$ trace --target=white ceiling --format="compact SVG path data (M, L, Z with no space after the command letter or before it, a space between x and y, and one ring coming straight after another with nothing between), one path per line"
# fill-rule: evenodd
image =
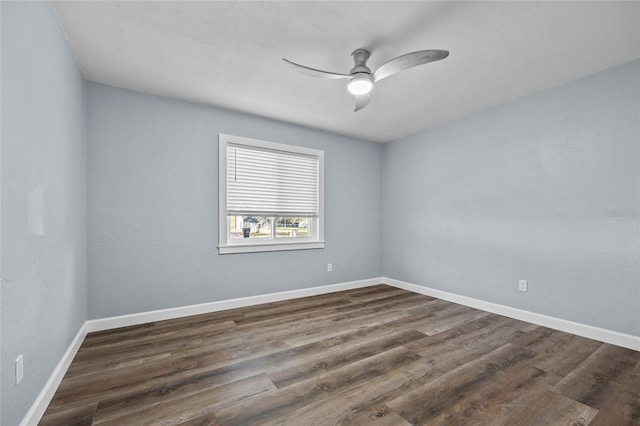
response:
M53 4L86 79L123 88L237 110L373 141L387 142L602 70L640 57L640 2L453 2L449 1L417 2L136 2L57 2ZM395 56L421 49L449 49L450 58L406 71L376 84L369 106L354 114L354 99L346 92L346 81L317 79L299 73L281 61L281 57L312 67L346 74L353 64L349 54L357 48L366 48L373 52L368 64L373 69Z

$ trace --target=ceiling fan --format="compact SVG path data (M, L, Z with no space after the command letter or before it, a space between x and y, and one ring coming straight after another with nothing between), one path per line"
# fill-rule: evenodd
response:
M366 63L370 56L370 52L365 49L357 49L352 54L355 65L347 74L329 72L311 68L293 62L283 58L284 61L292 66L297 70L310 76L328 79L350 79L347 87L348 91L356 97L356 105L354 111L358 111L367 106L370 101L370 97L374 84L383 79L407 69L446 58L450 52L446 50L425 50L417 51L402 55L392 59L383 64L373 73Z

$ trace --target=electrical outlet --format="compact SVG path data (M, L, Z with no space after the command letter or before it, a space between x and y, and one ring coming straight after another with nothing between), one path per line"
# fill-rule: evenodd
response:
M327 272L332 272L333 270L332 264L330 263L328 263L327 266Z
M22 381L24 373L23 362L23 355L21 354L16 358L15 363L15 384L17 385Z
M528 281L526 280L519 280L519 284L518 285L519 291L526 292L528 291Z

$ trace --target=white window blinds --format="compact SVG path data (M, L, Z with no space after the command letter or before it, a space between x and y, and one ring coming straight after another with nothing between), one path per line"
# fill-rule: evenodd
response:
M294 216L318 216L319 204L319 158L314 156L228 143L227 148L227 215Z

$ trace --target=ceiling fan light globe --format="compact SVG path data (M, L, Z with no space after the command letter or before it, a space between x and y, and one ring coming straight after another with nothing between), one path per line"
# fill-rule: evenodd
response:
M347 88L350 93L354 95L364 95L369 93L372 89L373 83L369 77L361 76L356 76L349 81Z

